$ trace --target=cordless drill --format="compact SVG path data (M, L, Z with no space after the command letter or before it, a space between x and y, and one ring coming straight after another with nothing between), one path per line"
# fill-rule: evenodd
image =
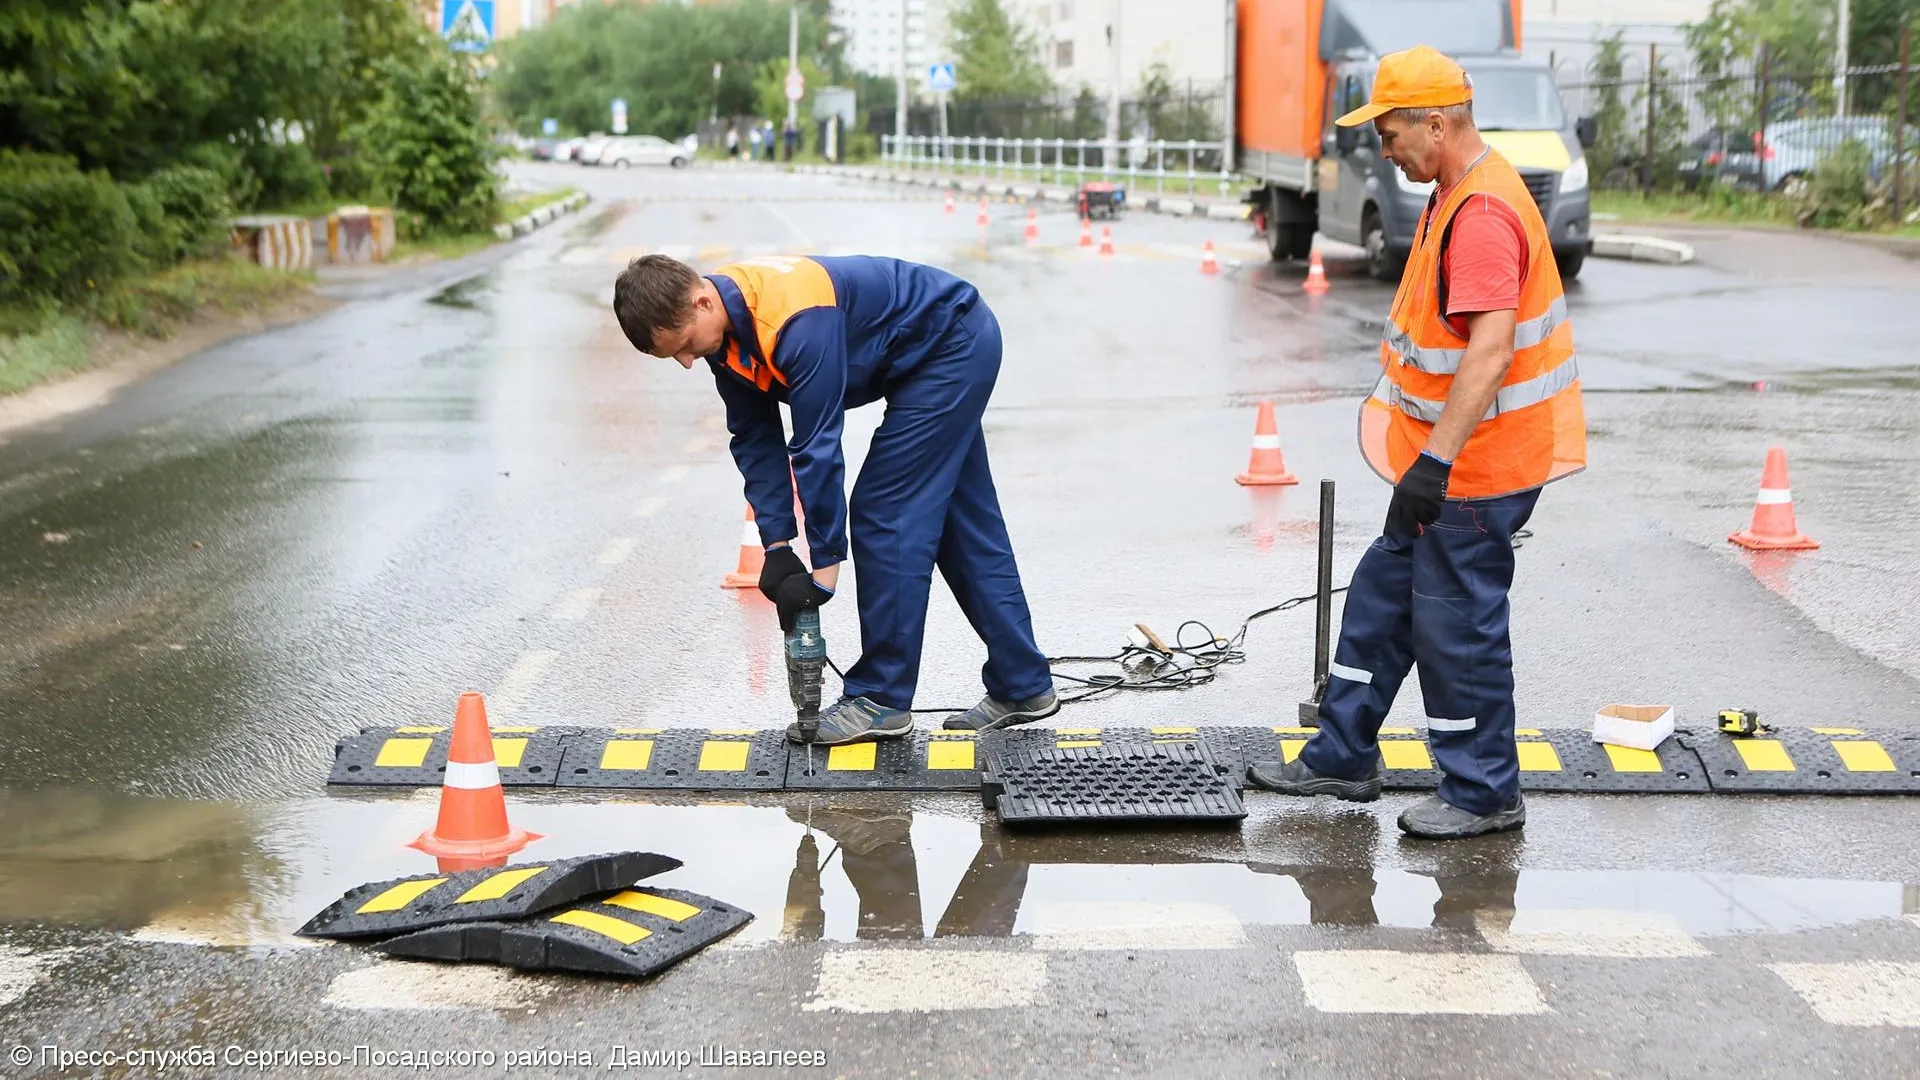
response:
M826 657L826 651L817 608L807 608L798 613L792 630L784 636L784 649L791 699L797 711L797 725L804 743L813 743L818 730L822 680Z

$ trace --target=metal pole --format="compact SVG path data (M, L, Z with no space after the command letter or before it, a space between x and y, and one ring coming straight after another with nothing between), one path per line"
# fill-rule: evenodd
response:
M798 71L798 0L793 0L790 5L789 46L789 73ZM787 122L789 127L797 127L797 101L790 99L788 103Z
M1313 690L1311 700L1299 704L1298 714L1302 726L1319 727L1318 706L1323 699L1329 676L1331 644L1332 572L1335 493L1335 481L1323 478L1320 487L1320 506L1316 595L1316 628Z
M1105 135L1107 156L1102 163L1109 168L1120 133L1121 85L1120 42L1121 0L1109 0L1109 22L1107 28L1109 51L1109 96Z
M901 0L900 64L898 74L898 85L896 91L896 113L895 134L896 142L904 146L907 131L908 89L910 62L908 51L908 22L909 0Z
M1647 97L1645 131L1645 172L1642 191L1651 192L1654 180L1654 123L1657 69L1657 46L1649 42L1648 51Z
M1893 188L1891 202L1893 223L1896 228L1904 223L1902 190L1904 181L1903 158L1905 151L1904 140L1908 115L1910 26L1903 26L1900 37L1897 117L1894 135Z
M1768 190L1765 155L1767 150L1766 133L1770 101L1769 71L1770 51L1764 42L1760 48L1758 114L1755 131L1755 157L1759 173L1758 182L1762 191Z
M1237 0L1224 0L1226 26L1225 41L1224 78L1222 88L1222 145L1221 172L1223 179L1236 165L1237 135L1236 125L1237 95Z
M1850 28L1850 0L1837 0L1838 10L1838 22L1836 34L1836 69L1833 82L1836 97L1835 117L1844 117L1846 113L1847 91L1847 75Z

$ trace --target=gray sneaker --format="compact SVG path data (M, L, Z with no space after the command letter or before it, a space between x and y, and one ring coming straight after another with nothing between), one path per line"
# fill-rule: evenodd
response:
M1436 795L1427 798L1404 811L1397 820L1401 829L1412 836L1435 840L1464 838L1518 829L1525 825L1525 801L1518 795L1507 808L1485 815L1478 815L1446 803Z
M1036 696L1013 702L1003 702L988 696L971 709L944 722L943 728L949 730L992 731L1047 718L1057 713L1060 707L1056 692L1049 690Z
M1247 780L1249 784L1282 794L1301 796L1330 795L1349 802L1370 802L1379 798L1383 783L1382 767L1377 759L1369 776L1356 779L1348 779L1317 774L1302 761L1296 759L1290 762L1267 761L1250 763L1247 769Z
M890 709L863 697L843 697L821 712L818 729L812 742L817 745L836 746L903 736L913 731L913 720L911 711ZM787 728L787 738L794 743L805 742L796 722Z

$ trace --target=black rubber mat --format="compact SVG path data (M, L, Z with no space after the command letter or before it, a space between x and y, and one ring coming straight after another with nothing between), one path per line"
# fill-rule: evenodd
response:
M788 743L779 729L601 729L585 731L570 740L559 770L557 786L575 788L714 790L781 790L788 774Z
M972 732L920 731L909 737L835 747L789 745L785 787L790 790L879 790L908 791L975 790L979 784L977 738Z
M1699 755L1711 790L1721 793L1864 794L1920 794L1920 739L1905 734L1875 733L1854 727L1776 730L1744 739L1714 732L1681 734L1677 737Z
M1517 733L1521 788L1525 791L1556 792L1671 793L1706 793L1710 790L1703 765L1696 754L1673 737L1664 741L1654 752L1595 743L1588 731L1523 729Z
M364 729L337 742L328 784L350 786L436 786L442 783L451 735L446 727L423 725ZM553 786L568 743L581 729L558 726L531 727L503 726L492 729L494 751L503 786Z
M586 896L613 891L680 866L680 860L647 852L620 852L437 875L421 875L358 886L311 919L297 933L311 937L348 938L393 935L449 923L521 917L577 901Z
M527 919L439 926L387 940L374 948L390 956L457 962L489 962L526 970L575 972L639 978L653 975L745 926L753 917L749 912L696 893L660 887L628 890Z
M984 804L1008 824L1051 824L1130 821L1215 822L1239 821L1246 816L1237 781L1226 776L1203 744L1195 742L1163 743L1113 740L1096 746L1029 749L1013 745L986 751L981 787Z

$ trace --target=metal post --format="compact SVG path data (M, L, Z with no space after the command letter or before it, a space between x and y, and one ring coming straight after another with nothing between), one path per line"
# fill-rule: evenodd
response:
M1837 0L1838 14L1836 33L1836 68L1833 83L1836 98L1835 107L1835 117L1844 117L1846 113L1847 93L1847 75L1850 28L1850 0Z
M1905 151L1904 140L1908 115L1910 26L1903 26L1900 37L1897 117L1894 135L1893 188L1891 202L1893 224L1897 228L1904 223L1903 210L1903 188L1904 180L1903 157Z
M1121 88L1120 35L1121 11L1122 5L1121 0L1109 0L1109 19L1107 29L1109 60L1108 110L1105 134L1106 147L1102 166L1108 168L1120 134Z
M1301 726L1319 727L1319 707L1327 687L1331 649L1332 568L1335 495L1335 481L1323 478L1320 487L1320 506L1316 595L1316 629L1313 689L1311 699L1300 703L1298 713Z
M908 28L909 0L901 0L900 64L896 92L896 113L895 134L896 142L903 146L907 131L908 95L908 85L910 74L910 61L908 51ZM904 150L902 150L902 159L904 162Z
M1770 51L1763 42L1760 48L1758 100L1754 150L1759 176L1759 184L1763 191L1769 187L1766 180L1766 134L1770 101L1769 71Z
M789 72L798 71L798 0L793 0L790 5L789 46ZM788 103L787 120L789 127L797 126L797 102L790 99Z
M1643 182L1643 191L1651 192L1654 181L1655 98L1657 89L1657 46L1649 42L1648 51L1647 98L1645 130L1645 172Z

